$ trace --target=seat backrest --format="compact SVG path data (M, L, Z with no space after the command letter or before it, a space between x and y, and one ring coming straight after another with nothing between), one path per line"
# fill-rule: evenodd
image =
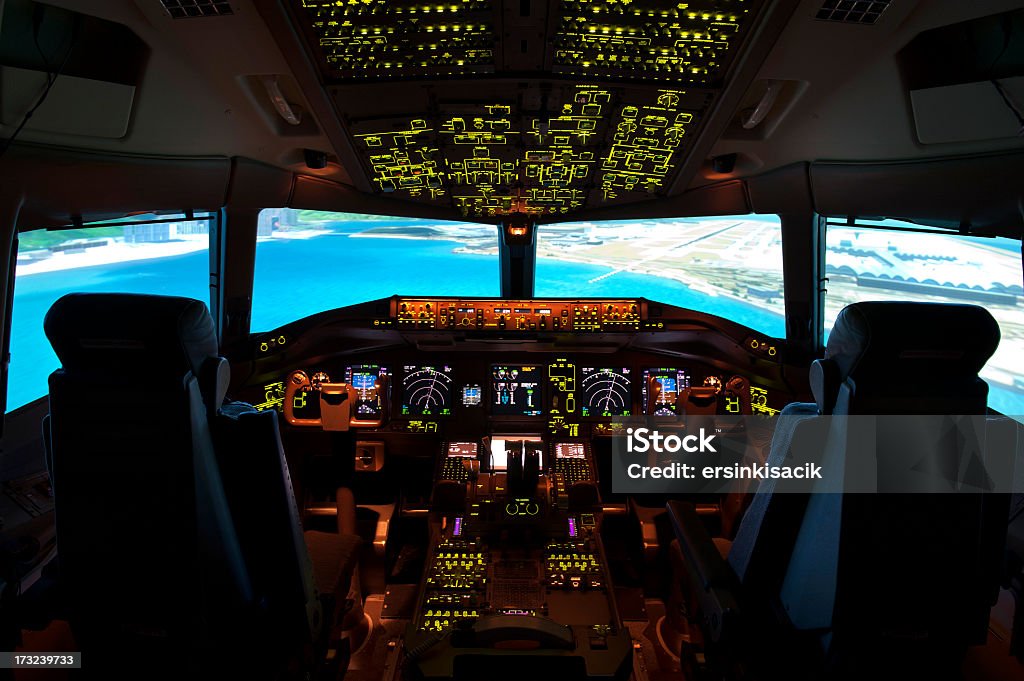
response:
M997 594L999 550L1005 537L1008 503L1007 495L959 492L956 481L916 493L912 487L892 484L890 462L913 459L925 467L960 462L984 449L987 386L977 375L999 343L999 327L988 312L977 306L916 303L874 302L852 304L839 313L824 356L812 367L811 380L818 412L831 415L822 443L823 477L809 496L792 549L788 554L779 599L794 627L816 635L831 671L861 673L881 668L923 671L956 670L968 644L984 642L989 610ZM841 493L861 466L877 477L878 493ZM933 425L960 415L982 415L977 433L955 428L937 430ZM865 446L873 448L874 459L864 460ZM878 416L867 425L856 417ZM931 415L914 421L908 415Z
M204 653L212 653L243 633L254 598L222 486L207 415L220 404L226 386L224 360L218 356L213 322L203 302L184 298L122 294L70 294L59 299L48 312L43 327L62 365L49 378L51 461L61 579L68 596L74 633L84 651L94 650L94 665L103 653L165 651L160 665L205 665Z

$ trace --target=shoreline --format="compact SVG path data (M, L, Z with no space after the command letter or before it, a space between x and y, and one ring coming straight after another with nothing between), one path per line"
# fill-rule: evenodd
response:
M784 318L785 314L772 306L755 299L742 298L729 290L712 284L706 280L688 276L677 270L647 267L635 271L594 260L583 258L575 258L557 257L550 254L538 255L538 259L545 258L557 261L605 267L610 268L609 272L598 276L589 281L606 279L620 273L644 275L652 276L677 282L694 292L713 298L718 297L723 297Z
M209 249L209 240L183 239L178 241L135 244L118 241L105 247L87 249L79 253L56 252L45 258L34 260L16 261L14 276L18 277L105 265L111 265L185 255Z
M206 240L195 239L170 242L130 244L116 240L112 245L71 254L60 252L41 260L19 263L16 267L16 276L22 276L104 265L119 264L189 254L209 248ZM760 301L745 299L728 290L714 285L702 279L687 276L677 270L648 267L635 270L590 259L566 257L565 253L544 253L537 256L560 262L582 264L608 268L609 272L598 275L597 279L605 279L620 273L648 275L678 282L692 291L710 297L724 297L762 311L785 317L777 309ZM326 235L344 236L349 238L388 239L407 241L445 241L454 243L453 253L475 255L488 255L488 251L475 249L472 243L452 235L423 236L396 234L368 234L364 232L344 234L322 229L301 229L276 232L271 236L257 237L257 243L266 243L275 241L304 240Z

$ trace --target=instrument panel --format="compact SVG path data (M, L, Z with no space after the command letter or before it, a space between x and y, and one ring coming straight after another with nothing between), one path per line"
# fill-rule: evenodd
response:
M775 415L784 404L806 397L807 385L789 386L789 376L806 376L806 368L788 371L784 344L728 320L643 299L544 299L514 300L394 296L317 315L255 337L255 361L245 397L260 409L278 409L292 426L320 426L326 430L369 429L415 432L487 430L490 423L517 422L533 431L568 438L609 431L610 421L638 416L671 421L685 415Z
M266 401L256 406L284 411L287 422L297 426L318 426L332 399L329 395L347 389L350 419L364 427L381 427L389 421L398 422L411 419L435 419L440 423L462 416L503 421L543 422L546 417L548 433L576 437L583 422L606 422L617 418L643 415L660 419L675 418L688 413L735 415L748 413L775 416L783 398L737 374L729 376L694 362L688 366L604 365L593 361L558 357L543 363L489 364L478 359L448 363L397 363L394 369L383 363L355 364L332 368L317 367L293 370L281 382L264 385Z

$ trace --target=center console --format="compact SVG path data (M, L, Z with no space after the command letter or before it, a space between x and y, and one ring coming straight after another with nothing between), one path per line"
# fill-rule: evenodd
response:
M618 615L600 534L602 518L589 445L581 441L546 442L539 435L494 435L479 442L447 442L437 469L432 504L430 549L416 611L405 637L407 668L423 679L530 678L542 667L548 676L569 679L625 679L632 670L632 639Z

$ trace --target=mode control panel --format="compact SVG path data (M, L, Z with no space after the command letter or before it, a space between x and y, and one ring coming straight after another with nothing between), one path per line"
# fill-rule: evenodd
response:
M392 317L399 328L454 331L458 330L492 332L633 332L641 329L646 316L643 301L634 299L592 300L586 301L446 299L414 298L395 298L392 303Z

